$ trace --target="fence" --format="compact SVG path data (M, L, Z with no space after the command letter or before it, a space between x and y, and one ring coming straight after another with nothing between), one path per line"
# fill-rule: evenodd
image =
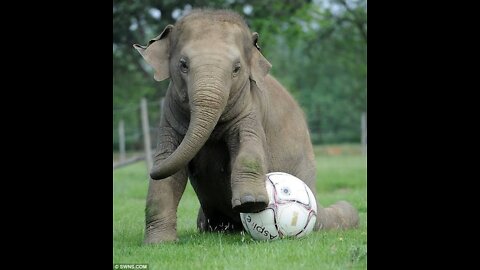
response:
M157 101L149 102L144 98L142 98L137 106L132 106L119 109L114 109L114 121L114 132L116 125L119 134L114 134L114 146L117 145L118 151L116 159L114 153L113 166L114 169L122 167L142 160L146 160L147 171L152 167L153 159L152 160L153 151L152 144L154 148L157 143L152 143L152 137L154 142L156 141L156 136L158 125L161 115L161 108L163 104L163 97L158 103ZM141 124L141 130L135 125L138 121L128 121L134 127L130 127L128 133L126 127L124 117L127 115L134 118L132 120L139 120ZM127 151L129 152L127 156Z

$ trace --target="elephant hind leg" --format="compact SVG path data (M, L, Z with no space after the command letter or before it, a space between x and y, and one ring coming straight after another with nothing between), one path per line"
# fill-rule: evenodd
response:
M322 196L317 196L316 187L316 175L315 164L312 162L303 162L304 166L298 170L297 177L303 180L309 187L315 195L317 202L317 218L314 230L316 231L320 229L349 229L358 227L359 223L359 218L358 211L349 203L345 201L339 201L325 208L320 205L318 198Z
M237 232L243 230L242 224L238 222L235 222L226 216L218 213L219 212L205 214L204 210L200 207L198 212L197 221L197 227L200 232Z
M359 218L358 211L349 203L345 201L339 201L323 209L317 202L318 210L318 216L316 225L314 230L323 229L344 229L357 228L359 224Z

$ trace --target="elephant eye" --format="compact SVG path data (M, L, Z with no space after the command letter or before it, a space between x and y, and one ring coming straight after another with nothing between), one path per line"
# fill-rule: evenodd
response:
M241 67L240 63L236 63L233 68L233 75L236 76L239 72Z
M180 60L180 68L181 72L186 73L187 73L189 68L187 63L186 59L182 58Z

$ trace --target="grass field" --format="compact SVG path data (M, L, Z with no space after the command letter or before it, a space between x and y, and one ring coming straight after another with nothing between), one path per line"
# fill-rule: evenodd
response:
M344 231L325 231L315 232L302 239L287 239L271 242L255 242L246 234L199 233L196 230L196 220L199 204L192 187L188 184L179 206L177 231L181 240L177 243L148 246L142 245L144 229L144 218L145 198L148 184L146 168L143 161L114 171L114 217L113 224L114 244L114 263L137 264L148 264L150 270L155 269L366 269L367 253L367 217L366 158L360 154L360 148L356 145L315 147L317 163L317 198L322 205L326 206L342 199L349 201L360 211L360 227L354 230Z

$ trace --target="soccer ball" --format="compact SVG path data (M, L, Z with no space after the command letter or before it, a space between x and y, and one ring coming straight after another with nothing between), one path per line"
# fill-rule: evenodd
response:
M257 213L240 213L240 217L244 228L255 240L274 240L286 237L300 238L307 235L312 232L317 218L317 206L315 198L312 192L309 188L303 181L292 175L281 172L273 172L266 175L266 186L269 198L269 204L267 208Z

